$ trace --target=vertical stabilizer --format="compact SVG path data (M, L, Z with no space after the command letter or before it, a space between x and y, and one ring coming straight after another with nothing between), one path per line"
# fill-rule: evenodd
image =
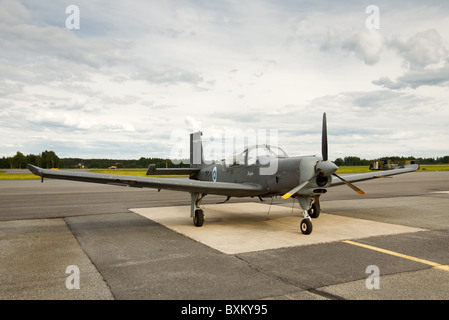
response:
M203 156L203 152L201 135L202 135L201 131L200 131L190 134L190 167L193 168L200 168L204 166L205 165Z

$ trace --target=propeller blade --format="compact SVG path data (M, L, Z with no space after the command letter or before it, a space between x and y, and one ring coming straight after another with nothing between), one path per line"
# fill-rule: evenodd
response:
M327 126L326 113L323 114L322 134L322 155L323 161L327 161L328 159L328 150L327 131Z
M316 178L317 174L316 173L313 177L306 181L302 183L296 187L289 191L281 197L284 199L287 199L291 197L293 195L299 191L304 187L311 181Z
M347 181L335 173L333 173L333 175L340 179L342 181L348 186L359 194L364 196L365 192L357 187L351 183Z

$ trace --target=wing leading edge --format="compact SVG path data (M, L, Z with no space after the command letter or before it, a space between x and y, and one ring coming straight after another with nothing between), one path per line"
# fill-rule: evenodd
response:
M34 174L42 178L47 178L67 180L125 186L143 188L163 189L188 192L232 196L238 197L255 196L262 194L266 192L262 186L257 184L249 184L203 181L189 179L171 178L141 177L128 176L124 175L105 174L101 174L86 172L76 172L60 170L54 170L44 169L30 164L26 167Z

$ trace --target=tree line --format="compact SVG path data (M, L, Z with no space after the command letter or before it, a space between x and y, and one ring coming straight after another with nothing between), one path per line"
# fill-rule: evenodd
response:
M0 158L0 169L25 169L28 163L44 168L59 168L63 169L74 168L91 168L100 169L112 167L123 168L147 168L151 164L155 164L156 167L163 168L189 167L189 160L184 160L178 164L179 160L174 163L171 159L153 158L148 158L142 157L137 160L104 159L93 159L71 158L59 158L54 151L49 151L45 150L45 151L37 155L32 154L26 155L18 151L13 157L4 157Z
M449 156L440 157L432 158L423 158L421 157L417 158L412 156L408 157L391 156L389 157L383 157L375 160L385 161L390 159L394 163L400 164L406 161L413 161L418 164L424 164L428 165L435 164L449 164ZM358 157L354 156L350 156L342 158L338 158L333 162L338 166L368 166L372 160L362 159Z
M148 158L142 157L137 160L103 159L62 158L59 158L54 151L48 151L47 150L37 155L32 154L26 155L18 151L13 157L4 157L0 158L0 169L25 169L27 164L32 164L44 168L97 168L99 169L112 167L123 168L147 168L150 164L154 164L159 168L164 168L189 167L189 161L185 160L172 162L172 160L159 158ZM377 160L390 160L394 163L402 163L407 160L414 161L420 164L449 164L449 156L430 158L400 157L395 156L378 158ZM354 156L349 156L343 158L338 158L333 162L338 166L369 166L371 160L364 159Z
M0 160L0 168L5 169L24 169L28 163L36 165L40 167L47 168L57 168L61 166L60 158L52 151L47 151L47 150L37 155L31 154L25 156L23 153L18 151L15 156L9 157L2 157Z

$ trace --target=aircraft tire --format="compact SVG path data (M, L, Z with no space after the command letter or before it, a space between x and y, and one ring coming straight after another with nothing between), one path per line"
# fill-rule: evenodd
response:
M195 212L193 220L195 226L200 227L203 225L205 219L204 215L203 210L199 209L198 208Z
M309 212L309 216L314 219L318 218L321 210L319 205L315 202L316 203L313 203L310 211Z
M313 229L313 226L311 221L310 220L306 218L301 221L300 226L301 232L306 235L312 234L311 233Z

